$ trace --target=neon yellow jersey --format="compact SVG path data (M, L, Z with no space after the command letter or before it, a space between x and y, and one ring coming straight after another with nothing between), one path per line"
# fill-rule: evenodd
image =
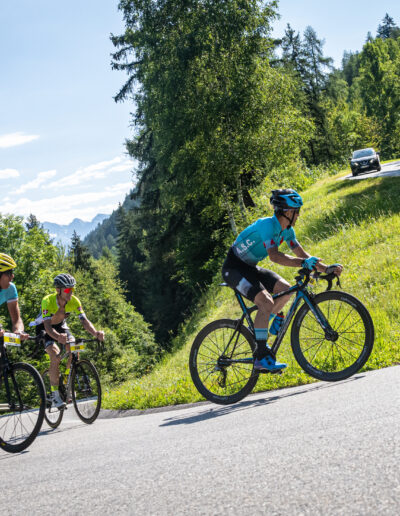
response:
M57 293L47 295L43 298L41 306L41 317L42 321L49 319L57 312L59 307L57 303ZM70 301L68 301L65 307L66 319L70 314L70 313L74 312L81 318L85 318L85 314L78 298L73 295Z

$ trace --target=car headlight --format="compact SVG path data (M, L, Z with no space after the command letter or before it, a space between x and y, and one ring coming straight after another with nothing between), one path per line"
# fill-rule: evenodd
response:
M369 162L372 163L375 161L375 158L371 159L370 158Z

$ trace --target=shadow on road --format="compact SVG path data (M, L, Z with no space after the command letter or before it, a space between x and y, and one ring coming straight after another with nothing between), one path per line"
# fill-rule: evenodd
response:
M202 410L195 414L167 418L159 426L163 427L168 426L192 424L223 416L231 413L249 409L259 406L264 406L273 403L282 399L314 392L319 390L336 387L345 383L365 378L365 374L360 374L341 382L335 383L322 383L299 390L286 392L279 395L270 395L266 394L267 397L262 399L247 399L232 405L223 406L219 405L214 405L210 408ZM252 396L261 395L257 393Z

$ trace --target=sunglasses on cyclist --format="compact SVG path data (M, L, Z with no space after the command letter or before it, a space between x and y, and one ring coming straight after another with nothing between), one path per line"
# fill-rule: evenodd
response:
M64 288L64 293L68 293L67 294L72 292L74 291L74 287L70 287L72 288Z
M11 268L11 270L8 270L3 273L5 274L11 278L14 274L14 272Z

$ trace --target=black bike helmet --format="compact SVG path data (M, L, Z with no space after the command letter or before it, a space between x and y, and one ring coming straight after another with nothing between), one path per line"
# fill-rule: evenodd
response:
M54 286L57 288L71 288L75 286L76 285L76 281L74 277L67 273L63 273L58 275L54 278Z
M295 190L291 189L278 189L271 192L270 202L274 209L275 210L284 210L300 208L303 204L302 198Z

